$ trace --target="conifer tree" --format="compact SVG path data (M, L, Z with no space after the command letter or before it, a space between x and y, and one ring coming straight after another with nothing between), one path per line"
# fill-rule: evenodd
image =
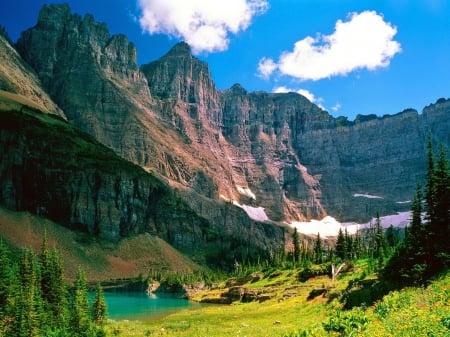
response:
M48 323L52 326L62 326L65 322L64 316L66 315L65 311L66 305L66 297L64 279L64 270L62 260L59 251L55 248L49 250L47 236L45 232L40 256L41 268L41 284L43 303Z
M340 227L338 234L336 245L336 256L341 259L344 260L346 257L346 243L344 235L341 228Z
M91 330L91 323L89 307L88 290L85 276L83 270L80 268L78 268L76 279L74 283L71 296L70 311L70 329L72 333L72 336L83 337L89 335Z
M318 233L314 244L314 262L317 264L323 263L322 239L321 241L320 234L321 233Z
M295 265L300 261L300 257L301 253L300 251L299 236L297 230L297 228L294 228L293 239L294 252L293 250L294 265Z
M95 298L93 303L92 314L92 318L95 324L101 327L103 327L104 324L106 320L107 311L105 299L103 294L103 290L100 283L98 283L96 290Z
M10 258L8 249L4 243L2 238L0 238L0 336L4 335L7 336L12 327L14 312L16 305L17 288L15 280L17 279L14 267Z
M17 337L27 337L40 336L40 332L42 325L42 314L43 316L42 300L40 288L40 273L38 263L36 256L31 250L23 249L20 255L18 280L19 286L15 311L14 316L14 332Z
M438 253L449 255L450 253L450 179L449 166L447 158L447 154L443 145L441 144L440 146L437 163L435 169L433 178L434 196L435 200L434 205L434 219L430 223L430 231L435 234L436 241L434 250Z

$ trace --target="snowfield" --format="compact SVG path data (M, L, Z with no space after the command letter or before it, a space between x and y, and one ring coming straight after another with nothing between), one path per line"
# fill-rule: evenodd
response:
M321 220L312 220L308 222L295 222L288 224L292 227L297 228L298 232L305 234L314 235L320 234L321 237L330 237L337 236L340 228L344 232L346 228L349 234L355 234L360 229L369 228L371 224L375 224L376 218L372 218L371 221L361 224L354 222L341 223L331 216L328 216ZM380 223L383 228L388 228L391 224L395 227L399 228L403 228L409 225L412 216L410 211L405 212L398 212L397 214L384 216L380 217Z
M362 197L370 199L383 199L383 197L367 194L354 194L353 197Z
M233 200L233 204L243 209L251 219L257 221L261 221L261 222L269 220L269 219L263 207L254 207L246 205L241 205L237 202Z

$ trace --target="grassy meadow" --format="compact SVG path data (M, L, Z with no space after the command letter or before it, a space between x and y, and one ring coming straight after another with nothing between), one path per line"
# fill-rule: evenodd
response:
M434 281L427 287L409 288L398 291L393 291L377 302L358 306L348 310L344 309L346 299L351 293L362 289L354 286L356 280L376 281L375 274L366 274L367 265L363 262L358 262L352 272L344 273L333 282L326 276L314 277L304 282L298 280L299 270L275 271L271 273L263 273L261 280L244 284L246 288L256 290L265 290L274 297L267 301L246 303L234 302L230 305L213 305L191 310L180 311L171 315L146 322L126 321L108 321L106 332L108 336L182 336L189 337L242 336L279 337L336 336L423 336L450 337L450 274L445 274ZM217 289L198 294L195 299L218 296L226 290L226 284L220 284ZM320 294L323 288L327 290Z

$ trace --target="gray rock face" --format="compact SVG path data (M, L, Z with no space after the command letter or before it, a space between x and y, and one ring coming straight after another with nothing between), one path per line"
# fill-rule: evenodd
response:
M34 69L52 98L64 111L71 122L117 152L124 158L140 165L166 180L193 209L207 219L217 221L227 228L241 221L242 210L230 205L234 201L253 207L263 207L271 220L278 221L302 220L330 215L342 220L368 220L378 212L382 215L411 207L400 202L411 199L417 181L424 177L426 157L426 137L429 132L435 141L449 146L449 100L441 100L425 108L422 114L410 110L391 116L359 116L352 123L344 118L334 118L298 94L270 94L262 92L249 93L238 84L223 92L218 92L211 77L207 64L192 56L188 45L181 43L160 59L138 68L136 64L136 51L124 36L110 36L105 25L97 23L88 14L84 19L71 13L67 5L44 6L35 27L25 32L18 43L18 48L24 58ZM224 207L221 203L222 199L229 201Z
M68 120L81 129L93 135L104 144L117 149L121 149L122 128L133 120L133 115L146 109L151 101L146 79L140 72L136 64L136 49L123 35L110 36L106 24L95 22L91 15L87 15L83 18L70 12L69 5L46 5L41 10L36 26L22 34L17 43L17 48L26 61L35 69L45 88L58 104L65 112Z
M189 254L199 262L206 262L227 267L233 264L236 257L240 260L248 257L241 254L264 254L269 250L279 250L284 241L284 230L272 225L250 221L242 210L227 204L210 204L216 218L202 216L212 214L206 210L200 215L165 184L141 168L122 159L87 135L58 119L45 118L36 114L1 111L0 117L0 203L14 210L31 212L50 219L72 229L83 231L110 241L117 241L124 237L146 232L160 237L178 249Z

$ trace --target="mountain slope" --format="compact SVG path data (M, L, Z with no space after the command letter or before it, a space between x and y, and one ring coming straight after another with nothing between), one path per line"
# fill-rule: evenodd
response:
M51 96L64 110L70 121L125 158L151 170L168 181L199 214L209 219L218 218L217 213L209 208L210 202L224 199L242 205L253 218L281 221L303 220L331 215L341 220L369 220L378 212L382 215L406 209L410 206L402 202L409 200L417 180L424 176L426 135L430 133L436 141L449 145L449 101L441 100L424 110L422 114L409 110L393 116L360 116L353 122L340 118L334 118L298 94L247 93L239 84L221 93L216 89L207 64L192 56L189 46L183 43L177 45L160 59L137 68L134 47L124 36L110 36L105 25L97 23L88 15L83 18L71 13L68 5L52 5L42 8L37 25L23 34L16 45L23 57L33 67ZM358 197L354 195L373 196L377 198Z
M203 263L207 261L214 264L219 261L227 265L241 254L259 253L263 254L270 249L278 249L284 244L283 230L268 224L251 223L242 210L226 204L214 208L234 219L243 219L238 228L231 220L226 228L221 228L222 222L213 222L199 215L166 184L156 177L137 166L120 158L114 152L60 118L34 111L19 109L22 111L0 111L0 203L13 210L30 212L52 220L71 229L84 232L114 242L143 233L149 233L160 237L176 248Z

